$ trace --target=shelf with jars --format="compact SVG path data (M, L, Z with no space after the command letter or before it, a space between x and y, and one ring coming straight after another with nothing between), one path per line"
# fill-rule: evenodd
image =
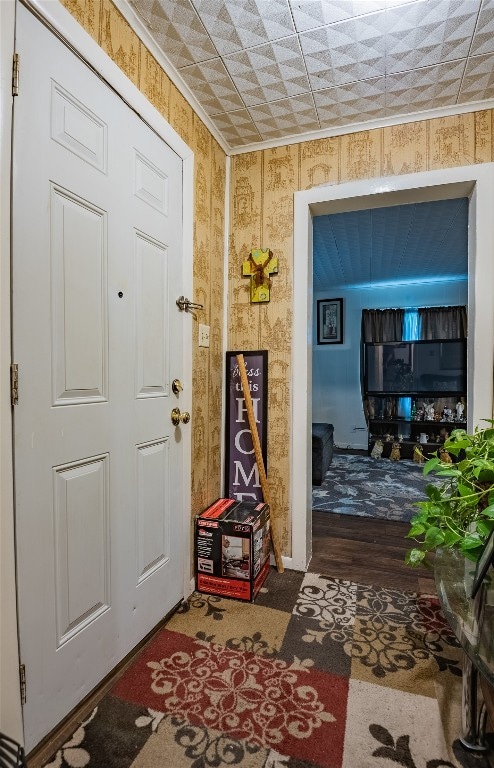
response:
M390 396L367 397L364 401L369 430L368 452L372 457L397 458L414 458L415 447L419 447L421 453L426 457L437 451L454 429L466 429L466 412L465 397L410 397L394 395Z

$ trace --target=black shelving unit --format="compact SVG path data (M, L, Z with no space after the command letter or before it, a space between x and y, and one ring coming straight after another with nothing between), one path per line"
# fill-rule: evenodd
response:
M418 443L424 456L429 456L438 450L444 442L445 437L455 429L466 429L466 421L419 420L415 419L382 417L376 418L369 417L369 435L368 450L369 456L377 439L381 439L383 443L383 458L389 458L393 442L399 442L401 458L412 458L415 447ZM424 433L427 437L426 442L422 442L421 437Z

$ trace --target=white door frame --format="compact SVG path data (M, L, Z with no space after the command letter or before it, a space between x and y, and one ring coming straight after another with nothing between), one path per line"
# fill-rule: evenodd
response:
M9 370L11 360L10 285L10 201L11 73L15 26L15 0L2 0L1 5L1 87L2 121L0 138L1 186L1 219L0 250L0 348L2 376L0 380L0 421L2 425L0 449L0 530L1 534L0 609L2 617L0 639L0 716L3 726L10 736L22 742L22 715L19 692L13 530L14 511L13 505L12 471L13 465ZM184 294L192 298L193 280L193 189L194 155L190 148L146 98L61 4L52 0L24 0L24 4L30 7L85 59L174 151L183 161L183 248ZM183 492L183 544L184 558L183 589L185 598L192 592L190 547L191 453L191 430L184 430L182 442L184 487ZM184 313L184 343L183 347L184 395L183 409L192 410L192 318Z
M486 418L492 418L494 346L494 247L494 163L478 165L317 187L294 194L294 284L298 290L294 292L293 313L293 344L292 417L291 460L292 568L306 571L312 554L311 493L312 354L313 291L312 280L312 216L384 206L468 196L471 203L469 207L468 264L469 271L468 294L469 332L468 357L468 430L472 429Z

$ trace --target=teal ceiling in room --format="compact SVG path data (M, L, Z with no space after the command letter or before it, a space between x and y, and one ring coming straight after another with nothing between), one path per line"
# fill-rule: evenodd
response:
M347 288L381 284L398 284L465 279L467 275L468 198L401 205L313 217L313 270L315 290L331 292L338 288Z

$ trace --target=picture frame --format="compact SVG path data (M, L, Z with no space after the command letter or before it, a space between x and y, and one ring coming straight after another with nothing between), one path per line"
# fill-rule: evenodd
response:
M325 299L317 301L317 344L343 344L343 298L335 298L333 299Z
M473 599L477 593L487 573L487 572L493 561L494 553L494 528L489 535L477 563L470 596Z

